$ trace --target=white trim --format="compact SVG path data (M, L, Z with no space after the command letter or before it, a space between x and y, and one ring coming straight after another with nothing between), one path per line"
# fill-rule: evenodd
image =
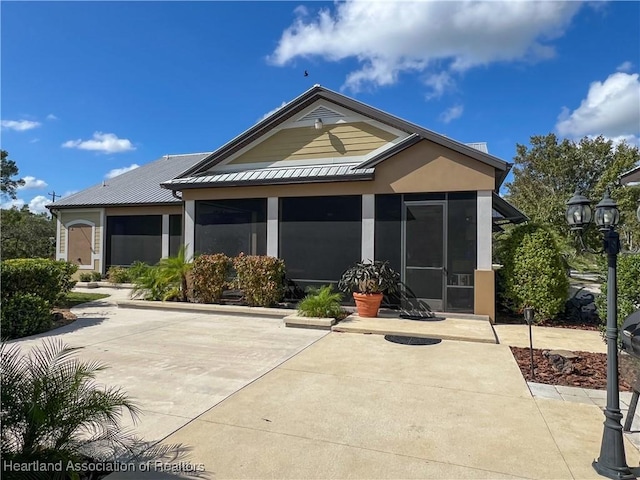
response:
M106 209L102 207L101 212L101 231L100 242L101 246L100 253L100 272L106 275L105 267L106 263L106 259L107 231L106 233L107 226L107 222Z
M346 109L323 99L319 99L298 113L297 117L291 118L269 130L255 140L233 154L220 163L207 170L207 172L216 173L222 167L232 162L239 157L281 130L293 128L314 127L314 121L296 121L321 106L328 108L344 116L333 119L328 119L324 124L325 126L337 124L360 122L366 123L395 135L397 138L369 154L370 156L375 153L390 147L409 136L410 134L387 125L364 115L356 114L352 110ZM365 161L367 156L361 158Z
M278 237L279 233L278 231L279 225L279 197L267 197L267 256L278 257L279 251Z
M492 268L492 197L493 192L490 190L477 191L477 270L491 270Z
M93 265L95 258L99 259L99 254L95 254L95 234L96 224L92 221L81 219L76 219L64 224L66 232L65 237L65 256L64 260L69 262L69 227L78 224L89 225L92 227L91 234L91 242L90 246L91 254L91 264L78 265L78 270L93 270Z
M193 257L194 252L195 234L195 200L184 200L184 236L185 254L185 258L189 259Z
M168 258L169 256L169 214L162 214L162 223L161 246L161 258Z
M361 255L363 261L370 260L374 260L375 253L374 246L375 224L375 194L362 194L362 238Z
M61 239L61 235L62 225L60 217L61 214L58 211L58 215L56 217L56 243L55 247L56 249L56 254L55 256L56 260L66 260L66 248L64 253L60 253Z

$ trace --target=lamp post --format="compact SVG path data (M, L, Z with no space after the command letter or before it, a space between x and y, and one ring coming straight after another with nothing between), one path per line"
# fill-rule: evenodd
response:
M618 366L617 287L617 256L620 249L619 236L615 229L619 221L619 213L616 202L611 197L608 188L602 200L595 207L595 221L598 229L604 233L602 253L606 253L608 260L606 337L607 343L607 400L604 412L605 418L599 459L593 461L593 466L598 474L613 479L631 479L636 478L627 464L624 447L621 420L623 416L620 410L618 374ZM572 231L579 231L581 242L583 232L591 220L591 209L589 200L576 189L574 196L567 202L566 220Z

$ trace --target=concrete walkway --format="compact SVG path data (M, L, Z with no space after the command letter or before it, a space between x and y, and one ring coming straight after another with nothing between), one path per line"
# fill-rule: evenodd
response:
M117 309L113 302L123 295L77 309L80 321L44 335L59 338L72 345L85 345L82 357L102 360L112 366L99 379L107 384L121 386L139 400L145 413L138 431L149 440L163 438L162 445L180 444L190 450L188 456L173 464L180 471L196 465L204 478L381 478L484 478L581 479L598 478L590 463L599 455L603 417L599 405L532 396L506 343L496 344L446 340L428 346L406 345L387 342L383 335L367 335L284 328L280 320L232 317L194 313ZM160 473L153 463L147 472L123 472L110 475L109 480L191 478L185 473ZM640 451L626 438L627 464L638 466ZM549 348L568 348L550 333ZM19 342L26 347L42 340L32 338Z
M225 400L167 438L166 443L180 443L193 447L188 461L204 467L209 478L500 478L575 479L599 478L590 465L599 452L603 415L597 406L532 397L507 346L467 342L445 341L429 346L400 345L388 342L380 335L341 334L333 332ZM628 441L626 447L629 465L638 465L640 454ZM135 472L112 475L111 479L160 478Z
M534 326L532 326L533 347L536 349L564 349L572 351L582 351L598 353L606 353L606 344L603 340L599 331L590 331L574 329ZM527 324L518 325L499 324L493 326L500 343L512 346L523 347L529 347L529 332Z
M100 361L110 368L98 374L98 381L109 386L120 386L137 402L143 413L135 429L136 434L151 442L161 440L213 406L322 337L327 333L311 330L285 329L280 320L265 318L258 319L236 316L215 316L199 313L118 309L115 302L128 298L129 290L110 288L78 289L78 291L111 294L108 298L71 309L79 318L76 322L50 332L14 342L26 349L40 343L45 339L60 339L70 346L84 347L80 352L80 358ZM124 426L133 427L133 422L128 417Z

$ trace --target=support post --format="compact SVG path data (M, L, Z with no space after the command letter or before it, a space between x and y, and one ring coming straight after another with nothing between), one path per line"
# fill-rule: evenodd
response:
M619 235L611 227L604 235L604 250L607 254L608 260L607 303L607 324L606 329L607 351L607 401L604 413L605 417L603 434L599 459L593 461L593 466L598 474L613 479L632 479L636 478L627 464L624 447L623 430L621 422L623 416L620 410L619 396L617 307L617 256L619 252Z

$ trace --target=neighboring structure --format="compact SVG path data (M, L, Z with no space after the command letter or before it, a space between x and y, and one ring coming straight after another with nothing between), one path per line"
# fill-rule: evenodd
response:
M335 282L352 262L362 259L389 260L415 294L437 310L471 312L495 316L494 273L492 269L492 230L498 223L523 221L527 218L496 194L512 165L487 153L486 144L463 144L316 85L267 118L212 153L166 157L54 203L49 207L58 219L57 257L80 263L80 268L104 271L111 265L128 265L136 259L153 263L177 250L184 242L190 254L220 252L232 256L243 253L277 256L284 259L288 277L302 287Z

